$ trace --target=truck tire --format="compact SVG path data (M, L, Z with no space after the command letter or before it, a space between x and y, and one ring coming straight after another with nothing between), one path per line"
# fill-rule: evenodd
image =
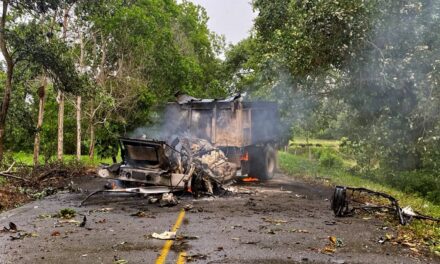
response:
M275 173L277 166L277 157L275 149L272 146L268 145L267 146L260 148L253 149L250 156L250 175L258 178L263 181L267 180L272 179Z

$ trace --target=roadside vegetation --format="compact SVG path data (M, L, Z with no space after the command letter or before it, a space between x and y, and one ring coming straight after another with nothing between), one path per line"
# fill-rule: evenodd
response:
M305 146L305 140L301 139L291 142L290 146L287 151L279 153L279 166L282 171L291 176L332 186L337 185L355 187L364 187L375 191L387 193L398 199L402 207L409 206L416 211L438 218L440 218L440 201L437 199L440 188L433 187L433 184L438 184L434 178L415 172L412 173L406 172L402 174L399 181L394 179L399 176L393 175L389 177L380 174L387 172L378 170L365 173L359 171L355 161L350 157L342 152L340 146L340 141L332 140L317 140L315 139L307 141L312 145ZM399 226L398 229L407 235L409 239L414 238L422 245L427 246L436 254L440 255L440 227L437 223L415 220L407 226ZM316 144L323 145L316 148ZM312 155L309 157L309 148ZM422 182L423 177L427 178ZM419 186L423 183L426 186Z
M209 18L204 8L189 1L163 0L102 0L92 1L80 0L20 1L4 0L1 11L0 36L1 64L0 73L0 168L5 171L15 161L38 171L43 166L60 163L70 164L71 159L86 165L96 165L101 162L108 163L118 154L117 137L132 136L135 131L154 134L149 128L160 123L164 105L182 93L199 98L221 98L236 93L247 93L245 100L270 100L279 104L283 142L297 135L303 136L279 156L282 169L295 176L323 179L335 184L367 187L389 193L401 200L402 204L439 217L440 190L440 48L440 1L422 0L395 1L383 0L341 0L337 1L255 0L251 3L257 15L249 37L234 45L226 45L224 38L209 30L207 23ZM410 228L438 240L438 228L425 228L425 224L415 223ZM14 193L16 189L8 189L9 180L0 179L4 188L1 193ZM9 201L0 198L0 205Z
M113 164L112 158L109 157L105 158L100 157L96 155L93 159L86 155L82 155L79 161L82 165L93 167L99 166L101 164ZM32 154L23 152L18 152L12 154L11 160L16 162L16 163L25 165L29 166L33 166L33 158ZM64 162L67 163L74 161L78 161L76 155L64 155ZM57 161L56 157L52 157L45 161L43 157L39 157L40 163L43 165L47 163L52 163ZM120 157L117 155L117 161L120 161Z

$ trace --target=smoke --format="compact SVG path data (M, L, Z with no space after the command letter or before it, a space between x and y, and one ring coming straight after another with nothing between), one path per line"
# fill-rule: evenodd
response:
M163 141L168 141L172 136L179 135L189 135L190 133L189 129L185 126L188 116L185 111L180 111L180 109L174 105L169 104L162 112L159 112L157 120L154 125L140 127L136 129L132 132L127 135L131 138L146 139L151 139Z
M438 26L440 18L440 2L427 0L419 1L390 1L378 0L367 4L363 1L346 1L342 4L321 2L302 5L300 1L290 8L298 13L307 14L305 20L293 19L288 26L279 29L276 38L266 38L267 46L262 48L263 52L268 51L252 84L247 86L254 98L262 98L276 101L279 105L286 134L294 129L300 132L308 132L318 137L327 134L334 137L347 136L366 151L371 160L380 160L395 168L412 169L435 165L430 159L440 161L440 155L433 157L440 144L438 137L440 133L440 91L439 87L440 75L440 30ZM319 6L322 13L318 14L307 13L311 5ZM290 28L304 30L303 34L296 34L297 40L291 37ZM265 22L264 17L256 19L261 23ZM278 36L285 41L278 42Z
M351 111L347 117L351 126L351 138L362 143L365 149L370 148L370 155L375 157L385 165L398 169L416 169L424 167L428 164L422 160L434 143L438 148L438 143L432 142L432 138L438 135L439 113L439 93L438 89L440 53L437 47L440 43L438 24L440 17L440 4L436 1L380 1L381 5L377 7L377 14L372 20L373 27L364 40L361 47L352 57L352 62L347 68L349 86L346 87L344 100L350 107Z

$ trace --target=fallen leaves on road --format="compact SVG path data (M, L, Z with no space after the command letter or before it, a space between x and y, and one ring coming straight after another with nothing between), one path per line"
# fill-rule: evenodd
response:
M385 234L385 236L379 238L378 243L383 244L387 241L391 241L393 237L393 235L391 234L387 234L389 233Z
M60 224L64 224L66 223L79 225L80 223L80 222L74 219L70 219L66 220L59 220L58 223Z
M198 236L182 235L178 235L180 236L176 236L176 240L196 240L200 238Z
M143 211L139 211L135 213L130 215L130 216L141 217L145 217L147 214Z
M59 231L53 231L51 234L51 236L55 237L56 236L60 236L61 235Z
M344 245L343 240L335 236L328 236L329 242L320 252L324 254L328 254L330 255L336 252L336 249L343 246Z
M266 222L273 224L278 225L285 223L289 222L288 221L280 219L276 219L263 217L262 219L265 223Z
M321 253L328 254L332 254L336 252L336 248L330 245L328 245L324 247L321 251Z
M97 224L103 224L107 222L108 221L104 218L105 219L101 219L97 221L94 222Z
M196 254L192 255L188 255L185 257L188 262L194 261L197 260L205 260L207 259L207 255L201 254Z
M124 259L122 259L116 256L114 256L114 259L113 264L128 264L128 261Z
M26 232L22 233L18 232L16 236L10 236L10 239L13 240L19 240L23 239L27 237L38 237L38 234L36 233L30 233Z
M148 218L157 218L153 215L151 215L144 211L139 211L137 212L129 215L135 217L143 218L147 217Z
M90 210L89 213L100 212L106 213L111 211L115 209L114 208L106 207L107 208L102 208L94 210Z
M311 233L309 231L304 229L305 230L299 229L292 229L287 232L294 233Z

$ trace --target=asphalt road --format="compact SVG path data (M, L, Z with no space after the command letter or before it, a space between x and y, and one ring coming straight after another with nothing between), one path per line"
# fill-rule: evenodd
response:
M392 225L379 219L359 216L347 218L335 218L329 208L330 188L309 184L278 174L275 179L269 182L240 185L239 189L244 192L218 198L206 198L196 200L189 196L181 197L179 206L161 208L156 204L151 204L144 198L121 195L98 195L81 208L77 206L87 193L60 193L0 214L0 227L15 223L24 237L13 241L10 236L18 237L18 233L0 232L0 263L160 263L263 263L440 263L438 259L416 255L407 247L386 242L382 244L378 243L379 239L395 232ZM77 211L76 222L64 222L58 218L50 217L64 208L73 208ZM101 188L103 181L93 178L83 178L76 181L81 188L91 190ZM154 233L159 233L177 229L178 240L160 240L150 237ZM334 248L328 237L336 237L340 247ZM88 218L85 227L78 226L84 215ZM144 213L134 217L140 211Z

